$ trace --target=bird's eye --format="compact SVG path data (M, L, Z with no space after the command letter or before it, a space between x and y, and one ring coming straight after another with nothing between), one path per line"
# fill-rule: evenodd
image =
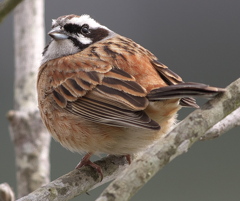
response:
M84 35L88 34L89 32L90 34L89 27L87 24L84 24L81 28L81 33Z

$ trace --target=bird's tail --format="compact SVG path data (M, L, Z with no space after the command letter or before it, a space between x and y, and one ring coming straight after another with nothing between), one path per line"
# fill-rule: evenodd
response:
M215 96L216 94L221 93L225 91L225 90L226 89L209 86L201 83L188 82L184 82L186 83L180 83L175 85L171 85L164 87L158 88L151 91L150 92L147 97L151 101L157 101L164 100L168 99L181 98L180 103L180 105L188 107L193 107L198 108L198 106L195 101L194 97L198 96L202 97L211 98Z

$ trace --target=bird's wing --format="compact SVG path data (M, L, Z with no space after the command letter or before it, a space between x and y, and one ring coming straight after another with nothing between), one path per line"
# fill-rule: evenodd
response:
M97 57L91 57L82 53L77 54L62 58L51 62L52 69L55 69L48 75L52 77L53 97L58 106L73 114L94 122L108 125L112 125L122 127L127 127L131 126L156 130L161 128L156 122L149 118L147 114L143 110L147 107L148 103L146 91L143 87L136 82L134 77L115 66L113 66Z

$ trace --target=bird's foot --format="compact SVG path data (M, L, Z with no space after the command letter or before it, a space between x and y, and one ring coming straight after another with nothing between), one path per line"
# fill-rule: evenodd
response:
M132 155L128 154L124 156L126 157L126 161L127 160L130 165L132 160L131 161L131 156Z
M79 169L84 166L91 166L93 168L99 173L101 181L102 181L103 177L103 173L101 167L98 165L90 161L90 156L91 158L92 153L87 153L78 164L75 168L75 169Z

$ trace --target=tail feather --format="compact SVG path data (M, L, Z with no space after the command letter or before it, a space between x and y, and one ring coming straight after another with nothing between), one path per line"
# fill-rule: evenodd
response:
M225 91L225 89L214 87L209 86L201 83L187 82L185 83L181 83L174 85L167 86L152 90L147 96L150 101L156 101L168 99L181 98L180 103L183 106L188 106L195 107L197 108L198 106L195 101L195 99L189 97L194 97L199 96L209 98L213 97L217 94Z
M180 99L180 103L179 104L184 107L188 107L199 108L198 104L197 104L195 99L191 97L185 97Z

